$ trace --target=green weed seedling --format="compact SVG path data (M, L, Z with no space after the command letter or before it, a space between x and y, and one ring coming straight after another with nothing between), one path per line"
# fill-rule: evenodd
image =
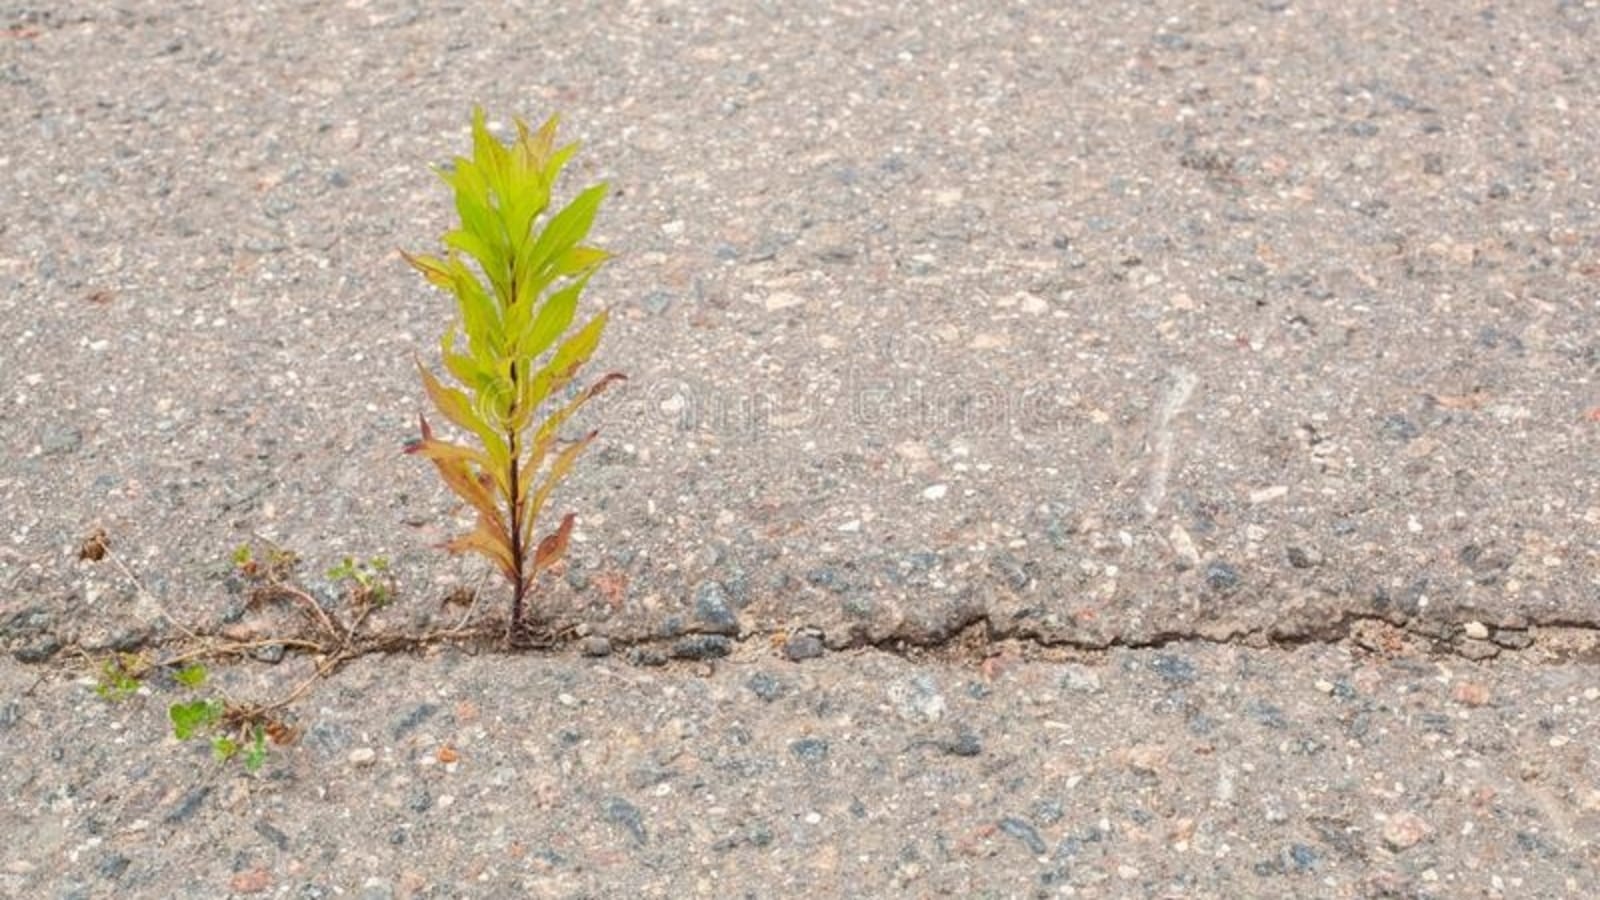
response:
M249 773L259 770L266 758L268 733L275 723L258 721L260 717L217 696L204 696L170 705L168 710L174 736L181 741L202 737L209 740L214 757L222 764L238 756ZM181 669L172 676L182 686L192 691L200 690L206 683L207 673L203 665L195 663Z
M388 573L388 560L380 555L363 562L347 556L337 565L329 569L326 574L329 580L336 583L347 582L351 585L351 598L357 603L380 607L385 605L394 597L394 585Z
M142 682L142 678L149 667L148 663L141 654L123 652L112 655L103 661L97 677L96 693L103 698L113 702L125 699L137 691Z
M452 552L475 552L487 558L512 586L511 637L524 631L527 592L539 573L564 556L575 520L571 512L541 539L536 524L554 489L597 435L593 430L574 441L562 442L559 430L582 406L624 375L609 373L567 399L565 392L596 350L608 316L603 310L572 331L581 293L609 254L584 242L607 188L603 183L586 188L559 211L547 215L552 189L577 145L555 146L557 119L552 118L536 131L515 119L516 139L504 144L489 132L480 108L472 118L473 158L458 157L440 176L453 191L460 225L443 236L444 256L402 254L431 283L454 294L458 315L439 346L443 365L454 387L417 363L427 395L443 417L475 441L475 446L436 439L425 415L420 422L421 435L406 451L432 460L446 485L478 514L477 528L445 545Z

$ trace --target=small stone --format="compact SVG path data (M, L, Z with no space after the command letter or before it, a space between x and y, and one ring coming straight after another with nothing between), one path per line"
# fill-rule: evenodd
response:
M1401 812L1390 816L1384 823L1381 834L1384 845L1394 852L1403 851L1415 846L1432 833L1431 827L1421 818L1411 812Z
M1297 546L1291 546L1286 549L1286 556L1291 566L1297 569L1309 569L1320 565L1323 560L1321 555L1314 550Z
M671 654L674 659L705 660L727 657L731 652L732 644L727 637L720 635L690 635L679 640L672 647Z
M804 738L792 742L789 746L790 752L802 761L815 763L826 760L830 749L827 741L819 738Z
M702 582L696 590L695 599L695 615L697 620L709 629L722 633L736 633L738 628L737 618L731 609L726 589L722 583L714 580Z
M375 749L371 748L357 748L349 753L348 760L351 765L359 767L368 767L375 763L377 756Z
M1048 847L1033 826L1025 820L1015 817L1006 817L999 821L998 826L1002 832L1020 841L1036 856L1044 856L1048 851Z
M747 687L763 701L770 702L778 698L783 692L782 684L777 678L765 673L754 673L746 683Z
M1498 646L1511 650L1523 650L1532 646L1534 640L1531 634L1526 631L1503 629L1494 629L1490 639Z
M633 647L628 654L628 660L633 665L641 667L656 667L665 665L668 661L667 655L656 648L646 647Z
M1239 586L1241 578L1236 569L1228 563L1220 560L1214 560L1205 567L1205 578L1207 585L1210 589L1219 593L1230 593Z
M1158 654L1151 663L1151 667L1166 681L1172 684L1184 685L1193 683L1197 679L1196 668L1192 660L1185 657L1173 654Z
M947 495L948 489L948 485L941 483L929 486L922 491L922 496L929 501L942 499Z
M33 639L29 644L13 649L12 654L17 662L28 664L42 663L52 658L63 646L62 641L51 635L44 635Z
M120 854L112 854L102 860L98 868L99 874L106 879L115 880L121 877L132 862L129 858Z
M416 705L401 718L394 726L391 733L393 738L398 739L417 728L437 713L440 708L438 704L424 702Z
M799 633L790 636L784 643L783 650L784 656L794 662L821 657L825 651L824 643L820 636L809 633Z
M583 639L579 645L580 653L586 657L604 657L610 655L612 649L610 640L603 636L592 635Z
M1474 621L1469 621L1463 625L1463 630L1467 638L1474 640L1487 640L1490 634L1488 628L1482 622Z
M624 828L630 835L636 845L643 846L647 843L648 834L642 820L642 815L636 806L624 799L615 797L607 800L604 805L603 810L607 820Z

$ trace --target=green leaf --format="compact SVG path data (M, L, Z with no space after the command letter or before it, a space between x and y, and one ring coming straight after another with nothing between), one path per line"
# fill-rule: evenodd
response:
M580 243L586 236L609 187L602 182L587 189L548 221L538 239L518 256L516 263L519 285L525 277L541 275L552 262Z
M207 672L203 664L195 663L184 668L175 673L173 677L180 684L189 688L198 688L204 683L207 677Z
M219 719L223 711L221 702L213 699L201 699L186 703L172 704L169 708L169 715L173 725L174 735L180 740L188 740L200 730L211 725Z
M225 736L214 736L211 742L214 758L219 762L225 762L232 758L239 750L239 746L235 740Z
M553 393L565 387L575 376L579 368L588 361L597 346L608 317L607 312L603 311L593 318L578 332L563 342L551 359L535 376L523 382L523 389L519 401L519 409L530 411L539 407Z
M514 356L518 359L532 359L545 352L570 325L574 317L579 298L588 281L587 275L549 296L540 307L532 322L523 333L513 336L516 341Z
M260 769L266 759L266 737L264 728L258 724L254 729L253 740L244 757L244 764L247 771L252 773Z

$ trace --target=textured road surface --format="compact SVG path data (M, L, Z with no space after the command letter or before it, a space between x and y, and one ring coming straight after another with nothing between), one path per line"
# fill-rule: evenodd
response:
M1588 111L1600 89L1600 8L1592 2L1387 6L1371 3L855 4L411 4L6 4L0 16L0 640L9 699L0 726L10 770L6 833L28 832L0 874L21 892L60 895L354 891L437 894L668 892L1141 896L1578 896L1596 877L1595 682L1600 611L1600 133ZM429 167L465 150L472 103L499 122L557 112L584 148L567 187L605 178L614 188L595 236L619 255L590 291L614 313L600 365L632 376L589 411L602 441L557 501L581 516L571 562L540 599L545 620L615 641L614 657L366 659L302 705L301 721L345 735L276 757L264 781L188 768L162 739L162 695L107 708L75 676L96 653L253 616L227 578L234 547L261 538L296 551L320 596L334 590L316 575L346 555L392 559L402 595L373 625L417 628L458 615L438 601L482 572L433 548L467 521L425 467L398 455L421 403L411 355L430 355L451 311L395 254L433 246L452 211ZM430 740L476 740L491 764L463 761L449 824L418 847L398 838L426 747L390 719L426 702ZM778 665L782 638L799 634L807 661L787 703L752 701L745 668L634 664L729 651L746 666ZM971 756L937 716L878 715L895 678L974 705L981 751ZM639 767L730 757L742 739L760 763L655 782ZM1029 700L1058 689L1060 656L1106 683L1096 703ZM589 724L558 751L546 717L611 709L628 747ZM1208 672L1202 689L1147 674L1174 651ZM267 692L289 672L247 665L228 676ZM79 544L99 527L115 556L81 563ZM1209 702L1229 710L1221 738L1193 728ZM1256 695L1288 717L1280 726L1250 719ZM1348 730L1365 701L1385 739ZM343 782L347 754L366 747L378 760ZM1028 659L1016 681L991 671L1008 652ZM503 799L512 787L545 791L539 809ZM185 883L198 853L212 880Z

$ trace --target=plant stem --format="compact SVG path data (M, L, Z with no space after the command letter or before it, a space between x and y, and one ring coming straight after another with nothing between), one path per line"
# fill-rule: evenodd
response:
M510 626L514 636L522 628L524 617L524 601L526 586L521 531L520 451L516 429L508 426L507 434L510 462L509 476L510 506L510 537L513 567L515 574L513 581L513 602ZM513 360L511 373L513 408L516 404L518 375L517 364Z

